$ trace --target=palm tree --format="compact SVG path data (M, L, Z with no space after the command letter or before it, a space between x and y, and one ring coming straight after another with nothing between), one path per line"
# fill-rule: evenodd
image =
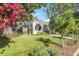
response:
M69 33L67 32L74 31L75 31L77 27L76 24L75 19L73 17L72 19L73 9L70 8L68 9L62 13L56 16L51 18L50 25L51 29L56 31L60 33L61 35L62 47L64 47L64 41L63 37L67 34Z

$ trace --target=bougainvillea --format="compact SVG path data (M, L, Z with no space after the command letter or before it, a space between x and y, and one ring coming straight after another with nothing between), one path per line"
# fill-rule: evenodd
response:
M9 2L8 7L10 10L14 10L18 9L20 5L16 3L17 4L11 3L10 4Z
M13 24L12 26L13 21L15 21L16 20L18 15L19 15L17 11L18 9L19 11L20 5L21 4L15 3L7 3L9 4L2 3L4 4L0 4L0 30L1 30L5 29L8 24L11 28L13 28Z

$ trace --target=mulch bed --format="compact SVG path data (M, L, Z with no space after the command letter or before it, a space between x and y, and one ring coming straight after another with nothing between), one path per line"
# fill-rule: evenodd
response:
M68 45L65 41L64 47L63 48L58 46L57 47L59 51L61 57L62 56L73 56L76 51L79 47L79 42L77 42L77 43L73 45Z
M79 56L79 52L78 55L76 56Z

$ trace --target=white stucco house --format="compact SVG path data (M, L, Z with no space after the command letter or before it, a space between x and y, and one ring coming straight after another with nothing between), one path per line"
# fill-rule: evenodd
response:
M38 33L44 32L48 33L49 31L49 22L42 21L38 20L33 20L35 21L17 21L16 23L12 23L15 25L15 30L18 31L20 30L18 29L22 29L22 32L25 33L37 34ZM9 27L7 27L7 30L10 32L12 32L12 29Z
M49 22L38 21L37 19L37 21L33 21L32 24L32 30L33 28L32 32L33 30L32 34L36 34L40 32L44 32L48 33L49 31Z

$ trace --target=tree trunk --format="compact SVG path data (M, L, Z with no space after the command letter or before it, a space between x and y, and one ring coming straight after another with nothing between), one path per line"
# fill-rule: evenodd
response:
M73 35L74 41L75 39L75 32L74 30Z
M64 46L64 40L63 35L61 35L61 39L62 49Z
M0 37L3 37L3 30L0 30Z
M53 33L56 34L56 30L54 28Z

